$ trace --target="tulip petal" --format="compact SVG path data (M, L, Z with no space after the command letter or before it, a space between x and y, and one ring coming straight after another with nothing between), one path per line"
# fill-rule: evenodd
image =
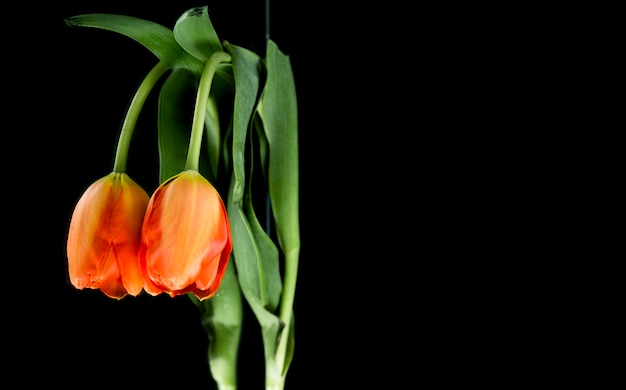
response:
M149 197L145 191L139 186L134 183L128 176L122 177L122 193L119 198L113 214L110 226L118 228L112 229L111 233L116 254L120 268L121 276L124 287L131 295L136 296L141 292L144 283L138 260L138 254L141 241L141 230L146 208L149 201ZM126 181L132 181L127 184Z
M205 265L199 273L198 273L196 282L195 283L196 287L201 290L208 290L213 283L216 279L218 270L220 263L221 254L217 254L214 258L205 260Z
M109 297L120 298L128 294L137 296L143 288L143 281L138 262L138 253L141 236L141 226L145 210L150 199L145 191L126 174L112 173L91 184L78 201L71 219L67 243L68 268L71 283L78 289L88 288L99 289Z
M212 270L201 274L196 284L197 288L193 290L194 295L201 300L203 300L212 297L216 293L220 286L227 267L231 251L230 243L219 256L219 259L214 260L217 265L217 268L214 273Z
M172 295L178 295L196 289L199 281L203 289L215 284L215 279L222 277L225 266L222 262L223 252L227 251L226 260L230 254L231 242L229 223L224 205L220 196L213 186L197 171L187 170L162 183L152 196L144 220L140 253L140 262L146 281L145 290L154 295L164 291Z

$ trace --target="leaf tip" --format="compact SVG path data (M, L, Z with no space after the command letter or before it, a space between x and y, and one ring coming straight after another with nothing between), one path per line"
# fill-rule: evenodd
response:
M65 23L65 24L71 27L78 26L79 24L80 23L76 22L74 17L70 17L63 20Z

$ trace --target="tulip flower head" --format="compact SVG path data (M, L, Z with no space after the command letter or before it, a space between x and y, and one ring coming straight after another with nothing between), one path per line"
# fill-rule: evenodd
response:
M141 239L141 226L149 200L148 194L125 173L113 172L91 184L83 194L77 203L71 218L67 242L67 251L69 278L73 286L79 289L89 288L98 289L111 298L121 299L128 294L135 296L141 292L144 283L139 265L138 255Z
M144 289L153 296L164 292L173 297L190 292L201 300L212 297L217 291L225 272L232 249L232 241L229 221L224 203L214 186L196 170L188 169L162 183L151 197L143 223L141 247L139 253L140 264L144 277Z

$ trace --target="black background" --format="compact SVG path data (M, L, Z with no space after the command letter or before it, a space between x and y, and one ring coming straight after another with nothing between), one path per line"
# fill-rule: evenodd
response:
M295 304L296 347L286 389L414 388L430 380L440 386L534 384L548 376L560 383L589 375L588 356L604 356L584 349L575 341L591 332L580 327L579 302L559 280L585 281L585 275L564 279L561 261L550 262L581 245L572 211L580 185L562 187L562 172L579 178L562 152L587 154L588 145L564 146L566 132L594 114L585 105L593 93L580 93L578 77L597 77L580 58L597 59L596 41L587 15L568 14L567 7L525 7L443 3L401 7L394 3L271 1L270 36L292 61L299 107L301 258ZM84 0L3 5L2 28L2 223L2 379L19 387L212 388L205 357L207 343L194 306L186 299L142 296L116 302L95 291L77 291L68 283L64 243L72 208L86 186L110 171L119 129L132 94L156 59L143 47L116 33L65 26L64 17L95 12L126 14L158 22L171 28L182 12L206 3ZM264 0L208 1L209 14L220 38L256 51L264 48ZM127 169L148 191L156 186L154 125L147 116L139 122ZM240 390L263 389L262 347L253 321L247 322L241 349ZM561 312L564 304L575 308L573 317Z
M543 271L526 263L546 252L536 248L537 236L552 237L555 223L543 224L544 193L550 189L533 174L542 161L535 145L544 145L539 106L552 107L555 84L544 75L546 63L560 70L560 63L551 59L552 45L535 8L494 10L487 6L447 4L399 7L393 2L366 4L359 2L303 3L285 0L270 0L270 37L292 61L299 110L301 255L295 303L296 333L295 356L287 377L286 389L412 388L430 380L443 385L534 382L558 354L544 346L542 337L550 337L549 316L526 294L543 290L528 281ZM2 28L2 127L3 285L3 378L20 386L78 388L112 386L116 388L214 388L206 362L207 341L194 306L186 297L144 296L114 301L93 290L76 291L68 282L64 242L75 202L90 183L110 172L120 126L134 91L156 60L151 53L129 38L106 31L65 25L63 18L93 12L124 14L158 22L171 29L183 11L206 4L219 38L261 53L265 42L265 0L158 3L149 1L87 0L26 4L4 9ZM148 192L157 186L155 124L148 108L137 124L127 170ZM263 389L263 350L255 320L248 315L240 352L240 390ZM541 136L529 135L526 129L535 129Z
M69 1L19 8L8 13L4 27L7 40L3 73L8 87L5 114L13 124L5 129L3 161L6 175L3 193L9 219L5 239L6 289L6 349L9 362L3 369L23 384L85 388L93 384L123 388L137 387L214 389L206 361L207 341L195 307L186 297L142 296L115 301L94 290L77 291L68 282L64 243L72 209L87 185L110 172L120 127L133 92L155 62L155 57L139 44L114 32L66 25L62 19L84 13L124 14L150 20L172 28L180 15L189 8L206 5L219 37L263 55L266 29L264 0L157 3L145 1ZM397 100L394 94L375 92L375 86L390 80L383 34L372 11L363 16L363 6L338 10L333 5L272 0L270 7L270 38L291 58L299 106L301 259L295 303L296 333L295 354L285 388L343 388L384 376L387 384L394 378L385 367L396 366L392 355L379 351L407 345L397 326L402 322L390 307L397 289L389 281L396 272L390 247L393 226L387 204L381 202L384 186L393 186L392 179L379 170L384 154L402 160L379 143L394 118L380 119L384 104ZM150 193L157 185L155 125L147 107L136 128L127 170ZM263 388L263 354L259 330L252 316L245 323L240 356L240 390Z

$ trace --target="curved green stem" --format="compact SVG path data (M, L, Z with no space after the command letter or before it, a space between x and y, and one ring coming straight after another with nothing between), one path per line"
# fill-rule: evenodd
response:
M283 330L283 336L280 341L277 355L283 360L280 362L283 369L285 366L285 362L286 350L290 328L292 325L293 310L297 279L299 260L299 254L300 248L296 247L285 254L285 270L283 284L283 293L281 299L280 311L279 316L286 326Z
M133 132L139 115L147 97L157 82L164 73L171 68L163 62L158 62L151 70L139 86L131 102L124 121L118 142L113 170L114 172L121 173L126 172L126 165L129 147Z
M185 170L192 169L197 171L199 166L199 161L200 153L208 100L213 79L215 73L218 65L223 62L228 62L232 59L229 53L219 51L212 54L205 64L201 76L196 99L196 103L194 111L190 141L185 168Z

